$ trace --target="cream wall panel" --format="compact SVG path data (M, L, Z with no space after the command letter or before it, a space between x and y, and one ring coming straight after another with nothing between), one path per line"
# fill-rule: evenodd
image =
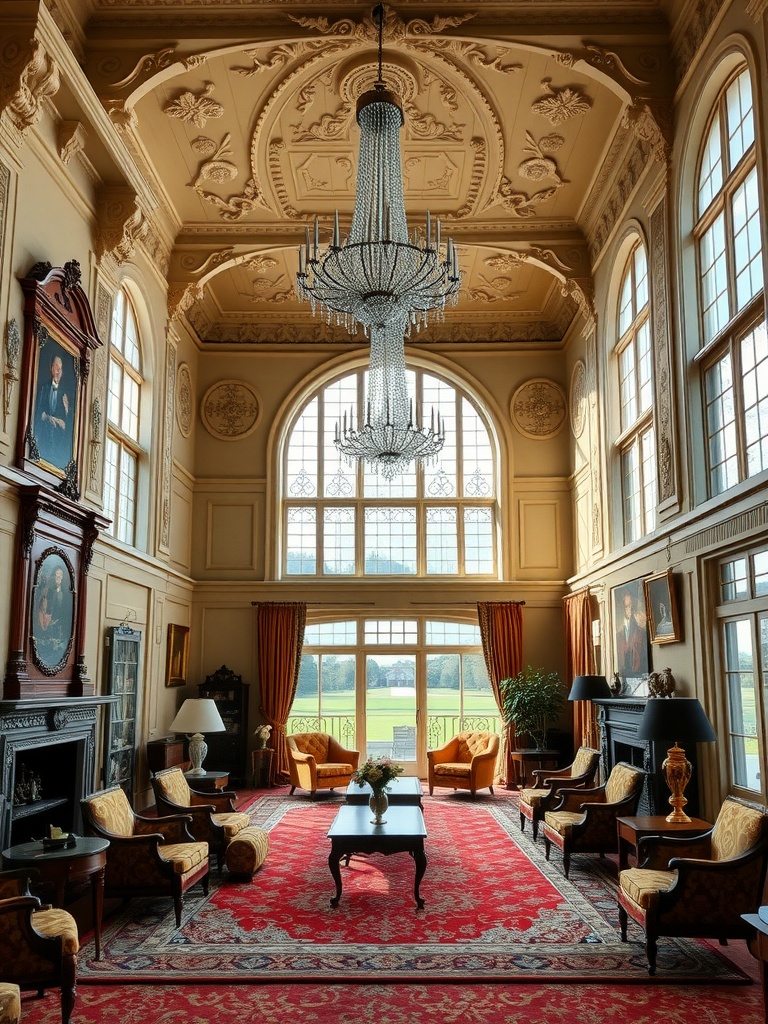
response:
M174 479L172 483L171 504L170 555L173 564L187 572L191 569L191 534L192 512L192 492L180 479Z
M225 503L208 502L208 522L206 552L206 568L212 570L247 569L256 570L256 529L258 513L257 505L253 502Z
M201 677L197 682L203 682L205 676L223 665L242 675L245 682L253 684L252 674L255 622L255 610L249 606L219 606L203 608L201 624Z
M151 591L146 587L126 579L109 576L106 583L106 604L105 611L107 619L114 619L120 622L128 620L134 629L146 624L148 620L150 595Z
M543 501L521 500L518 505L519 511L520 566L524 569L555 569L559 567L561 559L559 537L560 533L559 512L557 501Z

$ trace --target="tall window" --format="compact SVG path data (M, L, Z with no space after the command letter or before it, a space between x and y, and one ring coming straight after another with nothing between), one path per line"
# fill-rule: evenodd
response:
M768 467L768 338L766 334L760 208L751 81L746 67L736 73L718 96L701 153L698 180L696 233L703 347L700 354L706 427L709 494L715 495Z
M629 543L655 529L657 503L655 441L653 418L652 350L650 333L648 268L644 246L638 241L630 254L620 284L616 351L619 378L620 420L621 431L618 444L620 456L624 543Z
M286 448L283 484L283 574L334 577L367 576L496 576L497 521L494 451L486 424L471 399L441 379L420 370L407 371L409 394L422 416L439 412L445 421L446 443L434 465L411 465L405 473L389 482L361 464L347 465L333 445L337 422L350 417L357 423L357 410L363 407L366 374L361 369L325 386L307 402L293 424Z
M760 771L766 755L768 663L768 550L761 549L731 558L720 565L719 579L720 597L718 612L720 620L722 655L722 671L727 701L730 772L731 788L748 790L765 798L766 792L764 774Z
M123 289L118 292L114 306L110 337L104 491L105 512L112 520L110 533L127 544L134 544L136 527L137 472L139 457L139 421L140 391L142 383L139 342L135 312Z

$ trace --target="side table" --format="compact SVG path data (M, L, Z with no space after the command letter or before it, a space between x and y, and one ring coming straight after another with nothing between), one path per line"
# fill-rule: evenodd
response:
M751 953L758 961L759 973L762 993L763 1009L763 1019L768 1024L768 919L768 907L762 906L756 914L742 914L741 918L754 930L754 934L747 940L748 947Z
M46 850L40 840L18 844L2 851L3 866L10 869L24 867L37 868L42 880L53 884L55 891L55 905L63 909L66 885L75 878L89 877L91 883L95 952L95 959L99 961L101 954L101 940L106 852L110 844L108 840L95 837L78 837L75 846Z
M229 773L226 771L207 771L202 775L193 775L185 771L185 777L192 790L196 790L202 792L213 792L226 789L229 784Z
M558 763L559 751L552 749L539 750L535 749L521 749L509 751L515 777L514 782L520 789L525 788L527 784L528 766L539 769L548 768L557 769Z
M712 824L703 819L692 818L690 822L680 823L669 823L664 815L654 816L630 816L617 818L617 829L619 864L619 870L627 869L630 849L637 851L638 842L642 837L652 835L687 837L700 835L712 829Z
M251 760L252 762L252 775L254 788L269 788L272 784L272 769L274 750L273 748L256 748L252 750Z

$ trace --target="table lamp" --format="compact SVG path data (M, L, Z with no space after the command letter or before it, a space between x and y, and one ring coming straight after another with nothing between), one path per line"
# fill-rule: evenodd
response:
M698 699L673 697L669 698L655 697L648 700L638 727L637 738L644 741L673 743L662 766L671 793L669 802L673 810L665 819L671 823L684 823L692 821L683 809L687 801L683 793L692 775L692 766L685 756L684 750L680 747L679 742L711 742L716 740L716 735Z
M602 675L579 675L574 677L571 689L567 699L571 701L605 699L611 698L612 694L606 677Z
M185 699L169 728L171 732L186 733L189 741L189 755L192 766L187 774L194 776L205 775L202 765L208 750L203 733L227 731L214 700L209 698Z

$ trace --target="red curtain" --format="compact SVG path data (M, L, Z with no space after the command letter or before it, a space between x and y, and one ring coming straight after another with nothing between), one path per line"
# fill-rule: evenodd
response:
M273 776L288 776L288 760L286 738L286 725L297 687L306 618L306 605L302 603L270 603L257 604L257 626L258 660L261 700L260 711L266 723L272 726L271 740L275 751L272 769Z
M525 602L479 602L477 607L484 658L494 696L501 711L500 681L516 675L522 669L522 607ZM503 725L498 765L503 773L502 783L514 778L509 753L515 743L512 725Z
M595 673L595 663L592 624L592 600L588 590L584 590L566 597L563 603L565 630L566 654L566 674L569 687L576 675L591 675ZM574 701L573 706L573 735L575 748L584 745L599 749L600 744L595 709L591 701Z

